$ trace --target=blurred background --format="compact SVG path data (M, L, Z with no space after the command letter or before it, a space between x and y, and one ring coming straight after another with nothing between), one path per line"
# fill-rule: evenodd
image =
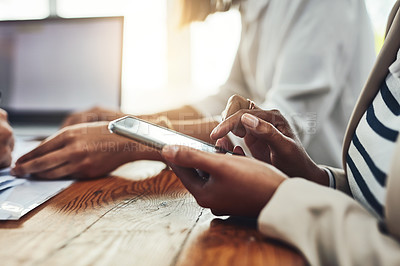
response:
M227 79L239 41L241 28L240 16L237 10L210 16L205 23L197 23L185 28L179 28L179 17L178 0L18 0L0 0L0 20L11 20L40 19L50 16L58 16L67 18L109 16L125 16L122 85L122 107L125 112L140 114L158 111L192 101L213 93ZM396 0L366 0L367 7L373 23L376 39L376 48L378 52L382 44L387 18L393 5Z

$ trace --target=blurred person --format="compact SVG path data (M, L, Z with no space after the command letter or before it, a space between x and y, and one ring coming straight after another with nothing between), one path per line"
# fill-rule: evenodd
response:
M356 98L366 78L375 57L373 36L364 0L302 0L298 1L282 0L213 1L195 0L187 0L183 2L183 24L205 19L209 14L230 9L232 5L238 4L242 22L242 36L230 76L218 93L205 99L177 109L140 117L155 122L161 120L171 128L209 142L209 133L219 122L212 119L222 111L228 98L234 94L239 94L246 98L252 98L258 106L265 109L276 108L282 111L287 117L311 156L320 163L328 163L336 166L340 164L339 153L347 121ZM48 178L58 178L66 175L83 176L104 175L121 164L134 159L160 159L159 153L146 151L133 151L115 156L114 150L101 152L97 147L107 145L111 140L117 146L125 146L127 141L112 135L107 136L106 123L75 125L80 123L111 120L124 115L119 111L111 111L100 108L96 108L71 115L64 123L65 128L49 139L31 153L17 161L16 173L31 173ZM225 116L231 115L242 106L233 98L225 112ZM105 167L104 161L113 167ZM230 140L237 144L235 137Z
M400 0L395 5L389 19L387 35L383 48L353 111L347 130L342 152L343 168L339 169L317 165L308 155L293 129L283 115L278 110L268 111L257 109L239 111L224 121L213 131L211 138L218 139L225 136L230 131L243 138L257 159L208 153L180 146L165 146L162 152L164 158L201 206L209 208L217 215L233 215L257 217L259 230L266 236L278 239L292 245L304 255L310 265L400 265L400 166L399 162L400 150L399 132L400 128ZM193 168L199 169L210 174L208 179L201 178ZM241 152L240 148L236 147L235 152Z

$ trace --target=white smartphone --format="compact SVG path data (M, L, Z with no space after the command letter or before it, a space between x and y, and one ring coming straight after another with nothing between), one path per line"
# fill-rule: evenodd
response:
M153 148L160 150L166 145L181 145L212 153L227 153L232 154L232 152L226 151L220 148L206 142L170 129L157 125L151 123L132 116L127 116L110 122L108 127L111 132L128 138Z

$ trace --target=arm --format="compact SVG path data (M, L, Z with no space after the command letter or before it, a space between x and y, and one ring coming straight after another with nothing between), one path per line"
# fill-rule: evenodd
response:
M173 129L177 131L194 137L202 140L209 143L213 143L215 142L210 139L210 134L214 128L218 125L218 122L216 121L212 118L202 118L204 119L177 121L171 121L172 130Z
M95 107L88 110L81 112L77 112L70 115L66 118L61 127L66 127L72 125L80 123L92 122L103 121L111 121L118 118L129 115L118 110L111 110L100 107ZM190 106L184 106L179 108L157 113L148 115L139 115L140 118L151 121L156 120L160 116L164 116L171 120L193 120L202 118L202 116L197 110Z
M103 176L125 163L138 160L162 160L159 151L147 147L130 140L109 132L107 128L109 122L93 122L89 123L83 123L66 127L47 139L37 148L17 160L15 168L13 170L14 174L21 176L28 174L32 174L38 177L48 179L55 179L67 176L73 178L94 178ZM212 129L217 123L212 120L201 120L175 124L171 123L166 123L167 119L160 119L164 116L159 116L154 122L162 126L172 128L204 140L210 142L209 134Z
M355 18L358 11L356 1L352 1L351 7L349 1L300 1L298 10L294 11L289 7L292 12L288 12L287 21L280 30L285 38L281 40L279 52L273 74L270 88L263 102L256 102L263 109L279 109L294 127L302 143L307 147L312 136L317 131L330 119L338 98L343 91L352 64L353 50L355 46L354 42L357 35ZM352 107L351 101L355 102L355 98L349 98L349 109L344 111L349 113ZM354 90L353 95L357 95L360 88L348 88ZM295 5L290 1L282 1L287 5ZM342 28L338 33L337 28ZM343 14L343 10L349 11ZM351 90L346 92L351 94Z
M152 121L161 115L166 117L171 120L174 124L178 124L178 121L185 121L196 120L210 116L218 115L222 112L229 97L235 94L240 94L246 97L251 97L244 82L238 55L237 54L234 63L232 67L230 75L226 83L222 86L220 88L218 93L195 103L178 108L148 115L138 115L138 117L147 120ZM99 107L95 107L82 112L77 112L69 115L63 123L62 127L64 127L80 123L100 121L110 121L118 118L127 115L119 110L110 110Z
M147 120L151 122L158 122L160 117L165 117L168 121L168 127L174 130L194 137L210 143L213 143L209 137L211 132L218 123L211 117L204 117L191 106L183 106L183 107L176 109L168 111L157 113L156 114L139 116L141 118Z
M15 175L22 176L29 174L45 179L55 179L63 177L78 178L94 178L104 176L121 165L128 162L138 160L162 160L158 151L111 133L107 130L108 122L93 122L91 123L82 123L77 125L66 127L44 141L35 149L18 159L14 169L12 170Z
M400 261L400 246L398 240L384 232L378 220L352 199L339 192L296 178L284 182L277 190L268 204L261 213L258 219L260 231L267 236L281 240L292 245L301 251L311 265L398 265ZM395 228L400 229L398 222ZM400 212L397 207L396 213Z
M201 113L191 106L187 105L186 105L179 108L169 110L161 112L148 115L141 115L137 116L139 117L146 120L153 120L160 116L164 116L168 118L169 120L174 121L175 121L176 124L178 121L184 121L195 120L203 118L203 116Z

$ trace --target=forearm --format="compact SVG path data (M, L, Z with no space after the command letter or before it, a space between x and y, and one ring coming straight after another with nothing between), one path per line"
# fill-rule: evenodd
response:
M218 122L211 119L180 120L174 120L166 119L166 113L159 113L149 116L140 116L141 119L144 119L154 123L194 137L202 140L211 143L210 134L213 129L218 123ZM131 140L120 137L119 136L117 146L122 152L120 160L123 163L139 160L154 160L163 161L159 151L150 147L143 145ZM184 111L189 111L191 107L187 108L176 109L175 112ZM177 113L175 115L179 116Z
M156 113L147 115L140 115L139 117L145 120L156 120L158 117L163 116L167 117L169 120L174 121L172 120L179 121L194 120L203 118L203 115L194 108L188 105L175 109L173 109Z
M211 143L210 134L211 132L218 123L218 122L211 119L196 119L198 120L178 121L170 121L169 125L162 123L163 121L158 120L156 123L162 126L170 128L174 130L202 140L206 142ZM125 163L126 162L140 160L162 160L162 158L159 151L150 147L143 145L131 140L119 137L117 146L123 153L121 162Z
M283 182L270 201L260 214L259 221L259 230L267 236L276 238L292 245L301 251L311 265L398 265L400 260L400 245L395 239L382 232L379 225L379 221L354 200L339 192L316 185L301 179L294 179Z
M210 133L218 124L219 123L211 118L203 118L205 119L185 120L179 120L171 121L172 127L173 129L177 131L196 138L200 139L209 143L213 143L211 139L210 138Z

